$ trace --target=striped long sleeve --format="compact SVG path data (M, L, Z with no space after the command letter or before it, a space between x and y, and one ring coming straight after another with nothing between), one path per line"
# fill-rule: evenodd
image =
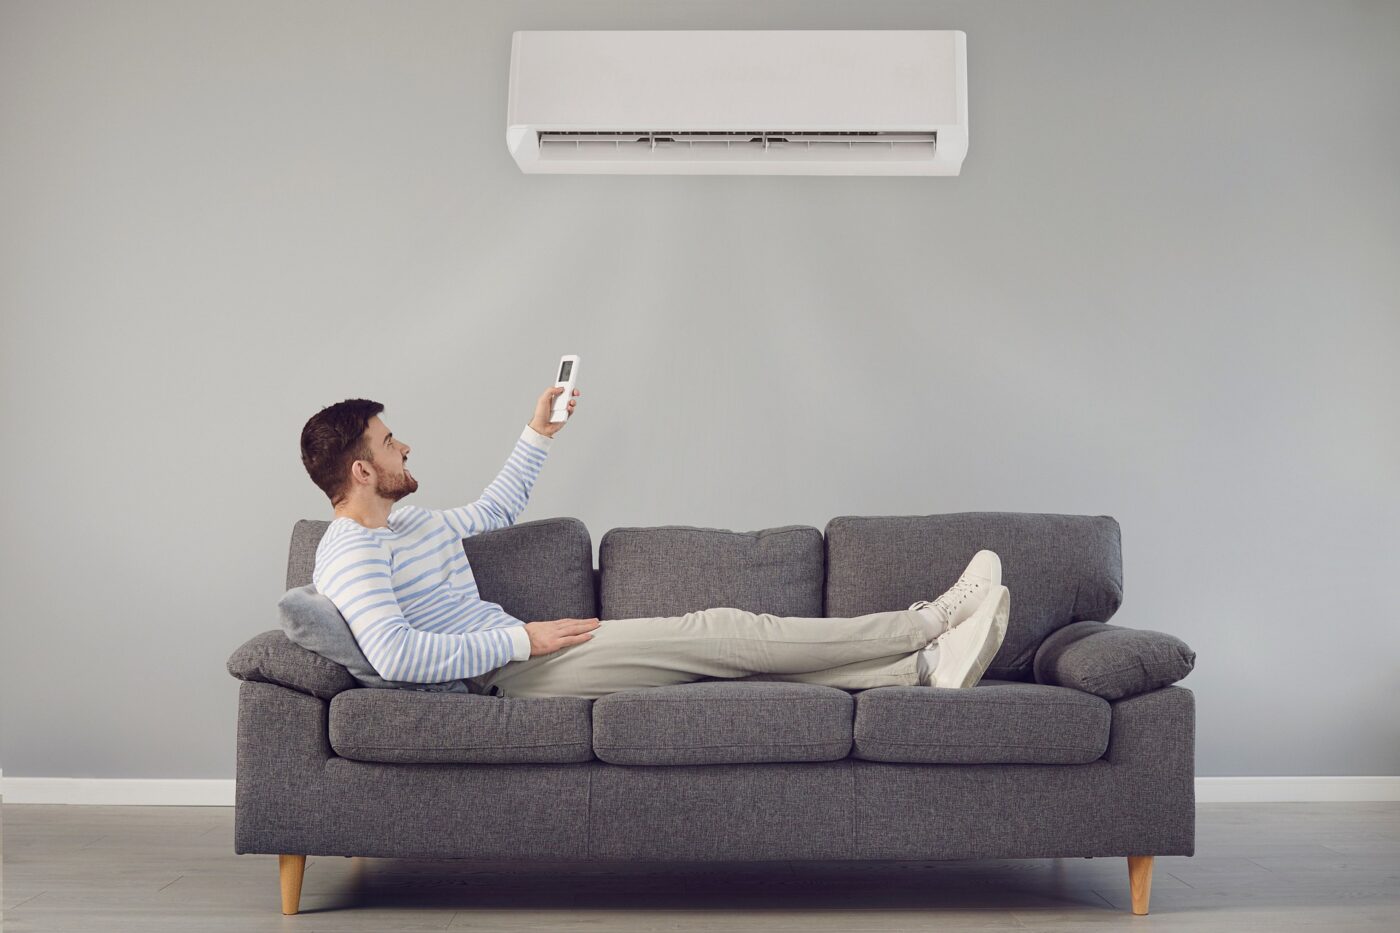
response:
M461 538L512 524L523 510L552 440L526 427L503 469L475 503L441 512L407 505L390 513L387 527L370 528L342 515L331 523L317 548L313 586L337 606L370 665L385 679L413 683L435 683L477 676L530 655L530 642L523 622L506 613L499 604L481 599Z
M531 492L554 438L540 434L527 425L516 442L513 450L502 469L477 500L465 506L444 510L440 513L451 527L463 538L486 531L512 526L525 507Z
M369 534L346 530L328 553L323 572L319 558L314 586L337 606L370 665L384 679L416 683L435 683L478 676L512 661L517 653L515 641L504 625L479 631L439 632L420 630L412 626L402 612L395 594L389 548ZM523 633L523 624L514 619L516 625Z

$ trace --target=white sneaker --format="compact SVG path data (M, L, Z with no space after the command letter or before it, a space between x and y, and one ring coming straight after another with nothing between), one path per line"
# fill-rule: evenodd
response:
M984 549L977 552L957 582L935 600L915 602L910 608L944 624L946 631L951 631L972 616L985 597L993 588L1001 585L1002 570L999 555L992 551Z
M1007 587L998 585L985 597L965 623L948 631L922 652L933 656L934 666L925 686L953 688L968 688L974 686L982 677L1004 640L1009 619L1010 596ZM920 664L920 671L926 669L927 664Z

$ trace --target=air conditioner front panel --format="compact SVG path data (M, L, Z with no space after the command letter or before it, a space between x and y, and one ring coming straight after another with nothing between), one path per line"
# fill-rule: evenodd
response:
M957 174L966 146L965 34L957 31L901 30L640 30L632 31L522 31L513 35L507 140L523 171L661 171L744 171L746 162L760 172L786 164L794 172L858 174L860 163L872 166L871 174ZM558 135L590 132L635 138L569 140ZM873 136L881 139L816 140L822 133ZM729 137L746 135L765 140L758 148ZM893 139L900 134L924 134L919 143ZM814 167L824 162L840 163L828 173ZM805 140L774 139L799 133Z
M724 130L744 127L911 130L958 122L956 91L946 77L955 71L956 34L942 31L835 30L747 31L541 31L516 33L515 66L517 81L509 122L543 129L580 128L681 127L698 130Z

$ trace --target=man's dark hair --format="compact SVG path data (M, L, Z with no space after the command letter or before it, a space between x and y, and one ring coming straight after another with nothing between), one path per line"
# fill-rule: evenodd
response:
M313 481L328 497L334 507L346 497L351 464L356 460L373 460L372 452L365 436L369 420L384 410L382 403L364 399L348 399L324 408L308 420L302 431L300 443L302 463Z

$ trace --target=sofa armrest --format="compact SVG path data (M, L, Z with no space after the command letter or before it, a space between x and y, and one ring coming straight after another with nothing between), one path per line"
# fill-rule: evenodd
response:
M1165 633L1136 629L1095 621L1080 621L1061 628L1045 639L1037 650L1032 664L1036 683L1074 688L1111 701L1156 690L1181 680L1194 669L1195 653L1183 640Z
M318 654L296 645L281 630L270 630L254 636L233 652L227 663L229 673L240 680L265 682L299 691L328 701L342 691L360 686L345 667Z

